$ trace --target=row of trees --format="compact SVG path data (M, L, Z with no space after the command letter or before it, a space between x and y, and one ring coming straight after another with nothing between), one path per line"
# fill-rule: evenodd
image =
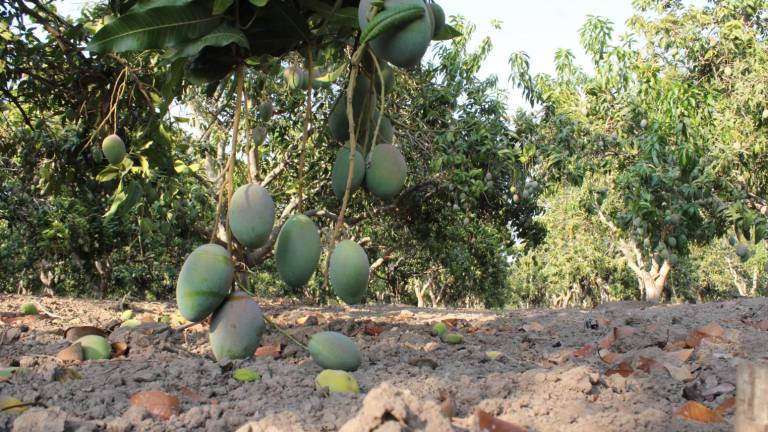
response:
M631 298L702 300L766 292L766 171L768 135L768 3L760 0L716 1L702 7L684 7L680 1L637 0L637 14L628 23L632 34L614 38L610 22L592 16L580 32L581 43L593 59L593 72L577 68L571 51L556 52L556 75L531 75L525 53L510 56L511 79L533 106L510 117L495 78L479 79L477 73L493 47L489 38L470 49L474 26L457 16L450 22L462 35L433 45L433 57L416 68L395 70L395 85L384 104L395 129L395 139L410 164L406 190L392 202L382 202L357 191L348 210L343 234L364 246L373 264L369 300L467 306L576 305ZM169 298L184 255L213 236L226 243L224 225L211 229L231 147L237 83L230 63L210 60L247 56L243 82L245 102L234 174L235 185L256 181L270 189L282 218L300 210L312 216L326 237L332 231L339 205L328 181L337 147L325 132L328 116L345 88L354 31L346 9L329 18L329 50L248 53L231 33L212 46L185 47L192 60L165 52L87 54L86 46L108 17L124 13L134 2L98 4L73 22L58 15L52 1L14 0L0 6L0 113L0 233L1 291ZM248 271L243 274L259 294L306 297L322 302L332 300L318 273L304 289L287 289L277 277L269 248L247 252ZM290 84L282 72L288 67L310 66L333 76L333 85L312 91L310 125L302 163L298 157L305 132L307 92ZM114 131L124 138L131 153L121 166L106 168L98 144L103 136ZM258 106L271 101L275 113L268 122L259 117ZM356 8L356 2L342 2L342 8Z

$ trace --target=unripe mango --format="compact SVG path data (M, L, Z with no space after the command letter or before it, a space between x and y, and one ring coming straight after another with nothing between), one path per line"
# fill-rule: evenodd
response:
M400 193L405 183L407 175L407 165L404 157L398 148L390 144L381 144L375 146L369 155L368 160L368 166L366 172L366 187L373 195L386 200L392 199Z
M369 275L369 261L364 249L355 242L351 240L344 240L336 245L330 257L329 272L330 283L333 289L335 294L348 304L358 304L365 298Z
M402 5L417 5L424 8L424 16L390 30L370 41L370 45L376 56L400 67L411 67L419 64L429 45L434 34L434 18L427 4L422 0L384 0L384 10ZM365 29L369 21L370 6L375 0L361 0L358 11L358 22L361 29Z
M213 353L217 360L228 359L244 359L253 355L260 343L260 339L266 328L263 314L257 303L248 295L241 291L234 291L213 315L209 336Z
M34 315L38 314L38 309L36 305L32 303L26 303L21 306L20 310L22 314L27 315Z
M216 310L226 297L232 284L234 271L229 252L221 246L214 244L206 244L195 249L184 262L178 278L176 294L179 311L184 318L192 322L200 321Z
M272 232L275 216L275 207L272 197L264 187L256 184L241 185L233 194L228 213L230 228L233 235L241 244L250 248L258 248L265 244Z
M106 137L102 142L102 151L110 164L115 165L122 162L126 155L126 148L122 139L117 134L113 134Z
M112 350L111 345L107 339L101 336L95 335L87 335L80 338L75 342L81 344L84 360L95 360L110 359Z
M337 199L342 199L345 192L349 166L349 147L344 147L337 152L335 161L333 165L331 176L332 176L332 188ZM353 192L361 186L365 175L365 161L362 154L356 148L355 153L352 181L350 191Z
M288 219L280 231L275 246L275 259L280 277L286 284L292 287L300 287L306 284L316 269L322 247L318 228L312 220L303 214L298 214Z
M349 371L353 371L358 369L362 361L362 357L359 349L355 343L351 339L344 335L336 332L328 331L313 334L310 340L308 346L310 354L315 363L326 369L331 369Z

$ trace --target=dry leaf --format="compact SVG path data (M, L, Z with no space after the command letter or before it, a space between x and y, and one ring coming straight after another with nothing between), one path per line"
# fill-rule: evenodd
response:
M582 358L590 356L593 352L594 348L592 344L585 344L584 346L577 350L573 353L573 356L577 357Z
M695 348L699 346L704 339L712 342L716 342L724 335L724 330L718 323L713 322L703 326L699 327L689 333L688 337L686 339L686 343L689 348Z
M735 406L736 401L735 398L729 398L724 401L717 407L716 407L714 411L718 414L722 416L723 415Z
M544 326L537 322L531 322L531 323L523 325L522 328L524 331L529 333L536 332L540 332L544 331Z
M58 352L56 355L56 358L61 361L67 362L74 361L82 361L84 357L82 346L79 342L76 342Z
M687 382L693 380L694 378L693 374L690 371L687 366L684 365L680 367L678 367L671 365L665 364L664 366L672 377L678 381Z
M363 330L365 334L372 336L377 336L387 330L384 326L375 324L373 323L367 323L364 328Z
M452 318L448 319L444 319L440 321L450 328L454 328L456 327L458 323L458 319L456 318Z
M610 351L608 350L602 349L598 351L598 355L602 361L603 360L606 364L612 365L617 360L618 356L618 354Z
M498 419L485 411L478 409L476 413L479 429L484 431L499 432L527 432L527 429L524 428L512 423Z
M665 354L665 358L666 358L673 362L677 362L677 364L682 364L689 360L694 350L692 349L680 349L682 350L672 351Z
M122 357L123 356L127 355L129 347L128 347L127 343L123 342L114 342L111 344L112 348L112 358Z
M666 372L667 368L661 363L656 360L657 359L641 356L639 356L636 365L637 369L650 374L651 370L661 370Z
M718 423L723 421L721 414L714 410L713 410L698 402L693 401L689 401L679 408L673 415L673 417L678 417L686 420L699 422L702 423Z
M718 324L714 322L710 322L712 323L707 324L696 329L696 331L708 337L713 338L717 338L721 337L724 333L724 329Z
M614 335L616 339L618 339L630 336L636 333L637 331L638 330L633 327L629 326L622 326L618 327L614 327Z
M270 357L277 358L280 356L282 349L280 343L272 345L266 345L258 347L255 353L255 357Z
M0 412L12 414L20 414L24 412L28 409L29 404L25 403L18 399L12 397L4 396L0 396Z
M9 325L13 325L30 324L38 320L48 318L47 316L41 314L29 315L20 315L16 314L11 316L4 316L0 317L0 321L4 323Z
M597 320L600 326L603 327L607 328L610 324L610 320L609 320L605 318L598 318Z
M665 351L672 351L689 348L689 347L686 340L679 340L677 341L672 341L667 343L664 348Z
M207 400L202 394L188 387L184 386L183 385L180 389L181 394L186 397L194 401L199 402L203 402Z
M438 396L437 400L439 404L440 408L440 412L447 418L451 418L455 416L456 410L455 398L452 392L446 389L441 389Z
M607 349L611 347L616 340L615 332L613 329L612 331L608 333L605 337L598 341L598 346L603 349Z
M610 369L606 371L605 375L610 376L616 374L618 374L625 378L631 375L634 371L629 361L623 361L615 368Z
M84 336L91 335L96 335L104 337L107 337L107 333L101 329L96 327L90 326L78 326L76 327L70 327L65 330L65 338L69 341L74 342Z
M149 413L153 416L167 421L173 415L178 413L180 402L176 397L161 391L151 390L139 392L130 397L130 401L131 405L139 406L144 408Z

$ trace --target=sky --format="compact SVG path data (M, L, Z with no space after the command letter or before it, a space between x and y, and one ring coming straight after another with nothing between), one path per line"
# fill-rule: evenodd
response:
M477 26L474 42L478 42L484 37L490 35L494 48L489 58L480 72L481 78L496 73L501 87L508 88L507 79L509 72L508 59L511 52L524 51L530 56L531 69L533 73L554 73L554 53L559 48L568 48L574 51L577 65L589 67L588 58L579 45L578 31L589 15L597 15L611 20L614 24L614 36L624 32L626 20L632 15L631 0L438 0L447 15L463 15ZM76 15L86 0L59 1L60 11L66 15ZM509 107L512 111L524 102L518 92L510 90ZM503 22L500 30L494 30L491 24L492 19Z

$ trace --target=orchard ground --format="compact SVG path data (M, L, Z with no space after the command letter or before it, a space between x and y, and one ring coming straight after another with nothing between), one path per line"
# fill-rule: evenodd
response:
M1 367L20 366L27 369L0 380L0 394L30 404L23 414L0 413L0 430L154 431L171 430L315 431L348 430L477 430L477 409L532 431L716 431L732 429L736 368L740 361L768 359L768 298L740 299L717 304L651 305L637 302L608 304L592 309L486 311L382 306L346 307L316 307L288 302L260 301L267 315L305 344L310 335L321 330L337 330L355 339L363 353L363 365L353 375L360 384L361 394L331 394L315 389L314 378L320 371L305 351L272 329L264 336L258 355L243 361L217 363L212 358L205 323L177 332L156 320L175 313L175 304L138 302L127 305L146 323L132 329L119 328L119 302L19 296L2 296ZM111 330L110 340L127 342L128 354L108 360L64 364L53 356L69 344L64 337L65 328L88 325ZM179 409L166 421L129 402L132 395L144 390L161 390L179 399ZM464 336L463 344L447 345L431 334L432 324L443 320ZM694 400L713 410L709 423L696 422L682 414L680 409ZM31 301L57 317L17 316L21 304ZM237 368L249 368L261 374L261 380L241 383L232 377ZM504 353L495 362L486 359L487 350Z

